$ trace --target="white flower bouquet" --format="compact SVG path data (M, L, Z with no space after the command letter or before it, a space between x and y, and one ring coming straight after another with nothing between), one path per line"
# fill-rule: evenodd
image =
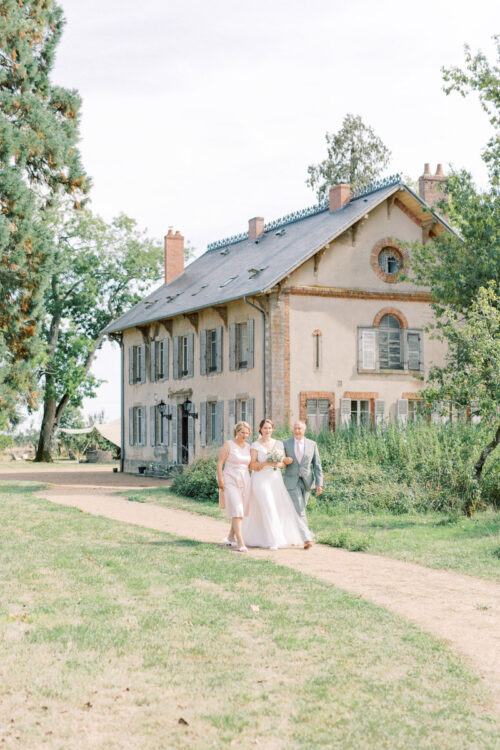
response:
M277 447L275 447L269 451L266 458L266 462L271 463L279 463L283 460L284 456L283 450ZM276 472L277 467L273 467Z

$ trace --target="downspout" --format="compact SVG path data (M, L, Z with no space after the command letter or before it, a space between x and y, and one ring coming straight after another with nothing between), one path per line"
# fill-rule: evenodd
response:
M263 416L265 419L266 415L266 334L265 329L266 315L265 310L248 300L246 296L243 296L244 302L261 313L262 317L262 394Z
M121 415L121 437L120 468L120 472L124 473L125 445L125 427L124 414L125 410L124 405L124 356L123 335L120 335L119 342L121 353L121 399L120 403Z

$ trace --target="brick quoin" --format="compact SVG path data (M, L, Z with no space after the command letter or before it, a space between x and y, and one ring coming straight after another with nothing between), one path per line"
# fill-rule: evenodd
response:
M329 425L331 431L335 431L335 393L333 392L302 391L299 395L300 402L299 411L299 418L301 421L306 422L306 403L307 399L328 399L329 403Z

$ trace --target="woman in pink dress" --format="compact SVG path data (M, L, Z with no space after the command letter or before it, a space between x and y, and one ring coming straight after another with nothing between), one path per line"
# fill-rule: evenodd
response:
M217 478L219 489L219 505L226 508L226 515L232 518L231 528L225 543L236 546L236 551L244 553L248 551L245 545L242 535L242 519L248 512L248 506L250 483L250 477L248 468L250 461L250 448L246 442L251 433L250 425L246 422L240 421L235 426L233 432L234 438L225 442L221 449L217 464Z

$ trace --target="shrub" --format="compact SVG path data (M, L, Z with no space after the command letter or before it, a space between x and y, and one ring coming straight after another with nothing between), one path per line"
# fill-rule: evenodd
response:
M371 537L365 534L346 528L340 528L340 529L324 532L318 535L317 541L330 546L342 548L352 551L364 551L368 549L371 543Z
M172 484L172 490L177 493L204 502L218 503L218 488L216 474L216 469L217 459L213 458L196 460L190 465L180 474L176 476Z

